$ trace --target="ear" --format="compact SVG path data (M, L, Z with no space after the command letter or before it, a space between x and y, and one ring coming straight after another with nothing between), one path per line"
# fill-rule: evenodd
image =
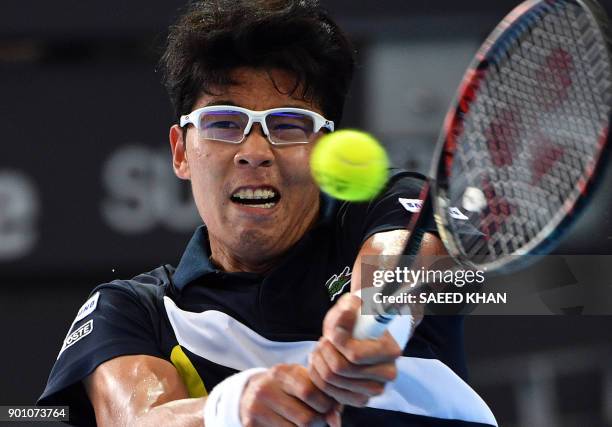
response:
M186 150L186 142L183 137L183 129L177 125L173 125L170 129L169 138L171 147L172 155L173 169L176 176L181 179L188 180L190 179L190 170Z

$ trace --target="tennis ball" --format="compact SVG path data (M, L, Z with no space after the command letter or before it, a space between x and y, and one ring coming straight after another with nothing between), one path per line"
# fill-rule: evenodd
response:
M370 200L378 194L387 181L389 164L387 155L384 149L372 135L358 130L341 130L325 135L318 140L312 152L310 160L311 171L316 182L323 191L335 198L347 201L357 202Z

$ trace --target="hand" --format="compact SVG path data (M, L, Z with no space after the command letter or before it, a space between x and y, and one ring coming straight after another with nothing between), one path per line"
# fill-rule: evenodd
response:
M326 316L323 325L323 335L310 357L309 372L312 380L316 386L339 403L354 406L361 407L366 405L370 397L383 393L386 382L394 380L397 375L395 360L401 355L402 351L388 332L378 339L359 340L352 338L352 333L361 305L361 299L351 294L344 294Z
M240 419L244 427L265 426L322 426L326 423L333 427L340 427L340 409L338 404L313 384L305 367L298 365L276 365L263 373L255 375L249 380L243 391L240 403Z

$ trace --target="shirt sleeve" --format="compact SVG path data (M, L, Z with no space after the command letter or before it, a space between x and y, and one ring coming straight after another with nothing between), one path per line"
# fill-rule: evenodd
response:
M356 256L363 243L375 233L407 228L413 215L419 213L422 203L421 194L425 179L424 175L392 168L387 186L377 198L368 203L344 203L339 210L342 237L340 243L351 247L344 246L344 250L352 256ZM404 356L437 359L444 363L465 379L467 375L463 346L463 318L459 316L425 316L404 351ZM426 232L437 234L436 224L430 211L422 219L421 225Z
M420 197L422 188L426 180L423 175L398 169L391 169L388 183L382 193L375 199L368 203L345 203L341 206L339 212L343 243L350 245L349 253L357 253L359 249L366 240L376 233L407 228L412 216L420 211L421 203ZM427 232L437 233L432 215L427 215L422 224Z
M143 294L144 284L141 289L131 283L118 281L97 287L78 312L65 338L49 377L46 388L36 404L43 405L61 405L70 407L70 425L95 426L95 418L92 405L89 401L81 381L95 370L101 363L122 355L140 354L163 357L156 338L155 306L152 299Z

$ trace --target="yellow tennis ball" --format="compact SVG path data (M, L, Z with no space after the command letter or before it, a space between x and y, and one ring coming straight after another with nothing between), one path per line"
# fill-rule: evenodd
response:
M387 155L384 149L372 135L358 130L341 130L322 136L316 143L311 155L310 164L314 179L323 191L338 199L357 202L370 200L378 194L387 181L389 163Z

